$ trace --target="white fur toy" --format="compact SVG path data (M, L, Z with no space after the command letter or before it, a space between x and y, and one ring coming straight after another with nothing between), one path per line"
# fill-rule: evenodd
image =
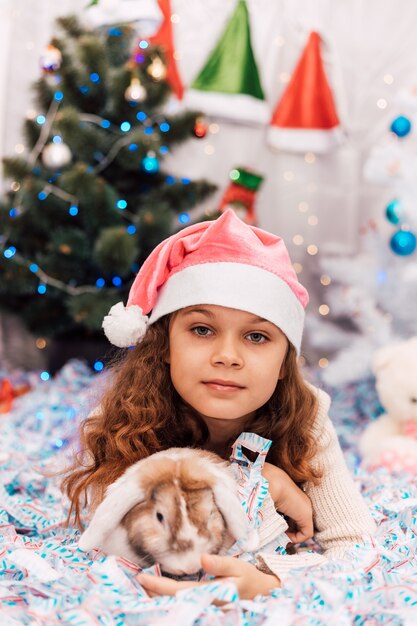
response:
M408 340L382 348L375 353L373 365L373 370L376 377L376 387L380 401L386 413L368 425L361 437L359 444L359 450L363 457L364 463L369 466L384 466L391 470L397 471L404 470L417 475L417 336Z
M83 550L99 548L108 554L113 554L124 557L145 567L158 563L163 572L176 576L193 575L201 569L200 557L202 553L224 553L235 541L239 541L243 551L252 551L256 548L258 539L256 531L250 529L249 522L237 492L237 486L229 464L213 453L186 448L173 448L153 454L129 467L121 477L108 487L104 499L96 509L89 525L80 538L79 548Z

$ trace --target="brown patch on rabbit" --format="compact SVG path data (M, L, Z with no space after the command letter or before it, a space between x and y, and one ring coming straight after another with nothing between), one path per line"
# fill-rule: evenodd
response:
M200 569L200 556L202 552L218 553L224 545L227 532L226 522L217 505L213 495L214 479L208 474L206 466L195 459L182 459L178 461L160 458L147 472L141 473L140 484L145 493L145 501L137 504L123 517L121 524L126 530L130 546L142 563L148 565L158 562L163 570L177 575L194 573Z
M95 511L90 523L80 538L79 545L81 551L99 547L108 554L115 554L129 559L144 567L158 563L163 571L175 576L189 575L201 570L200 557L202 553L224 553L238 539L242 550L254 550L258 543L257 532L251 531L246 513L242 507L233 473L228 463L213 453L189 448L173 448L153 454L131 466L106 490L104 498Z

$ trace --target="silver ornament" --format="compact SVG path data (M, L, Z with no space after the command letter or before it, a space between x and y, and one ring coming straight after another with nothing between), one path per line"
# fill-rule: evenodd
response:
M43 148L42 157L42 161L46 168L55 170L63 167L67 165L71 162L72 158L72 153L69 147L64 142L56 143L51 142Z

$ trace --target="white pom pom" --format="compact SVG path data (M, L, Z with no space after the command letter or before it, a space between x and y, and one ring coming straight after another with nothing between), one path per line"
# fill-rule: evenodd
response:
M104 319L102 325L106 336L113 345L123 348L132 346L139 342L144 336L146 332L149 320L148 316L144 315L140 306L134 305L125 307L121 301L112 307L109 313Z

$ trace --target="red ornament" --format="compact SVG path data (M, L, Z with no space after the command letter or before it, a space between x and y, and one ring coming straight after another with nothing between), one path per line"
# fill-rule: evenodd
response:
M200 117L196 119L196 120L193 132L196 137L199 138L203 138L206 136L208 129L206 124L205 123L204 118Z

